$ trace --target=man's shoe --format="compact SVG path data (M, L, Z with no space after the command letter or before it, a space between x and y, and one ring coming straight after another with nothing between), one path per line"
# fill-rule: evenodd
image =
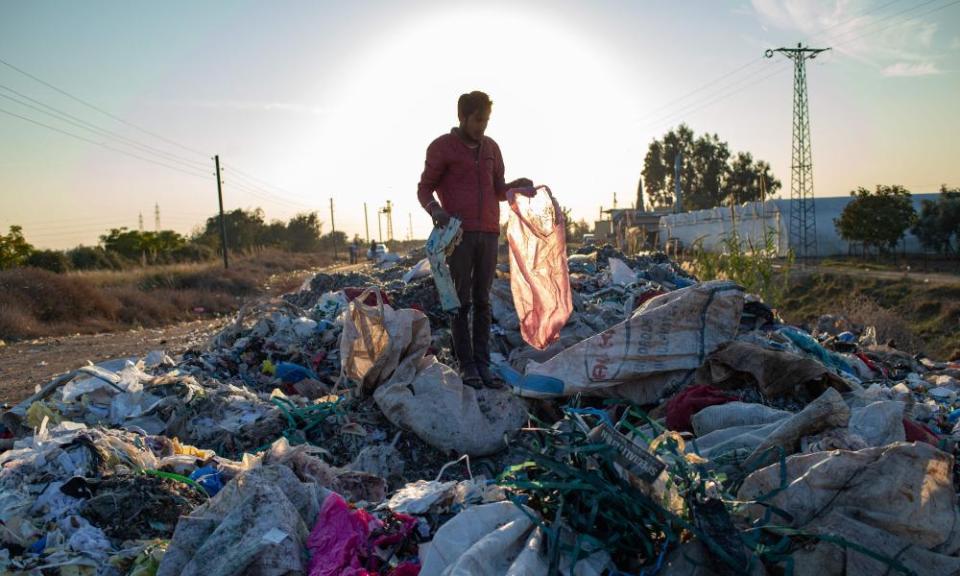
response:
M461 368L461 377L465 385L478 389L484 384L484 382L475 364L469 364Z
M495 377L487 364L477 364L477 370L484 386L493 389L499 389L504 387L504 383L499 378Z

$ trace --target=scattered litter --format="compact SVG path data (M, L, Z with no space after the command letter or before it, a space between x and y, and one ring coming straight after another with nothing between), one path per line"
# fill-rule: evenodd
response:
M465 386L457 373L447 321L452 286L444 277L446 255L458 236L456 224L436 233L427 247L345 274L315 274L297 292L247 305L209 344L172 359L162 350L85 366L53 379L3 414L0 442L0 573L92 575L374 574L388 576L427 574L960 574L956 449L960 439L960 364L913 356L877 341L875 328L858 326L839 315L821 318L812 332L784 324L774 310L730 281L698 282L663 254L625 255L611 246L587 246L568 256L556 203L544 188L541 210L517 205L508 232L510 266L501 264L492 291L491 357L510 387L498 390Z

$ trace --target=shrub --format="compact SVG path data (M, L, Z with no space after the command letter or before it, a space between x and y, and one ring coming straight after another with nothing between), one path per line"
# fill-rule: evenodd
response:
M31 253L23 263L26 266L38 268L61 274L65 273L71 269L72 265L70 260L63 251L49 250L38 250Z

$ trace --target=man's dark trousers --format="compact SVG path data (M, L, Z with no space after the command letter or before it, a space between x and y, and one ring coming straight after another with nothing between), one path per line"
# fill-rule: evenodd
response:
M452 319L452 334L455 353L462 369L471 364L478 365L488 365L490 360L490 350L489 346L491 321L490 292L496 271L498 243L498 233L465 231L461 241L448 258L448 264L461 306ZM473 323L471 335L469 319L471 306L473 310Z

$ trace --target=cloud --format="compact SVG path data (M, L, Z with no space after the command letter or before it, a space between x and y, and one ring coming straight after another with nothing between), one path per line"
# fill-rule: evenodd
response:
M798 33L814 46L832 47L834 51L880 68L885 75L925 75L941 73L930 61L937 59L933 44L938 27L936 16L923 16L924 12L895 6L888 8L884 4L880 9L863 0L750 0L760 26L771 26L794 35Z
M949 46L950 50L960 50L960 36L956 36L952 38L952 39Z
M943 73L938 68L935 63L929 62L900 62L884 67L881 72L884 77L915 77L937 75Z

